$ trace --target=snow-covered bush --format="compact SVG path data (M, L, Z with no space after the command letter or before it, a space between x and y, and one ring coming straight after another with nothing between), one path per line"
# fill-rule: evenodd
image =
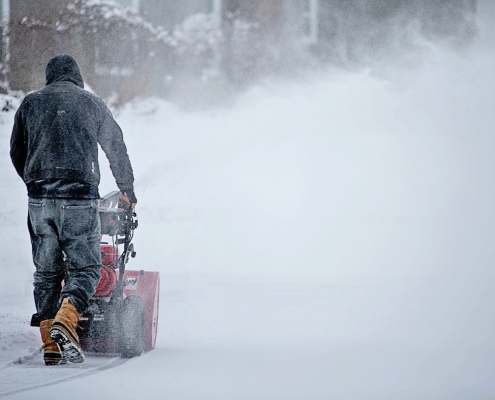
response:
M155 38L159 30L134 11L115 2L109 1L81 0L76 0L75 2L68 5L66 9L61 12L60 16L60 20L56 22L60 29L67 29L75 26L79 26L83 27L85 32L97 33L104 29L131 30L149 38Z

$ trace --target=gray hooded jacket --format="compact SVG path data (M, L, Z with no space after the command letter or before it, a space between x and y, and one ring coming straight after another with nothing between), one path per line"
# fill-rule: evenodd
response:
M37 182L77 182L97 188L100 181L100 174L98 162L98 142L106 155L118 187L123 192L135 198L133 187L134 176L121 130L110 111L101 98L85 90L79 68L75 59L68 55L63 54L52 58L46 68L46 86L41 90L30 94L25 97L16 113L11 139L11 158L17 172L29 188Z

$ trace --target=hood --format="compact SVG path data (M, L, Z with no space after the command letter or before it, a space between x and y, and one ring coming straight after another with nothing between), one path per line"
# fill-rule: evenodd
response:
M45 73L46 75L46 86L54 82L68 81L73 83L77 85L82 88L84 88L84 83L80 71L79 67L76 61L72 56L66 54L62 54L54 57L50 59L47 65Z

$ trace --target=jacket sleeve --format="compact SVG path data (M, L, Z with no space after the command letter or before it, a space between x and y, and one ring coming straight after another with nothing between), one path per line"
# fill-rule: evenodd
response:
M27 157L27 139L25 131L25 123L23 113L23 102L17 111L15 116L10 145L10 154L12 162L19 176L24 180L24 170Z
M133 185L134 181L133 171L124 141L121 129L113 117L109 109L103 104L101 108L101 121L98 136L98 141L109 162L112 173L116 181L117 186L121 192L129 194L134 194L134 189Z

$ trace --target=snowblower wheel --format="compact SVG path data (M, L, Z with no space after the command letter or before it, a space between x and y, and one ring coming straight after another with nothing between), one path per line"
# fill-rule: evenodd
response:
M144 304L141 298L137 296L129 296L124 299L122 305L122 323L120 349L121 355L124 358L131 358L140 355L143 351L144 346L145 322L145 317Z

